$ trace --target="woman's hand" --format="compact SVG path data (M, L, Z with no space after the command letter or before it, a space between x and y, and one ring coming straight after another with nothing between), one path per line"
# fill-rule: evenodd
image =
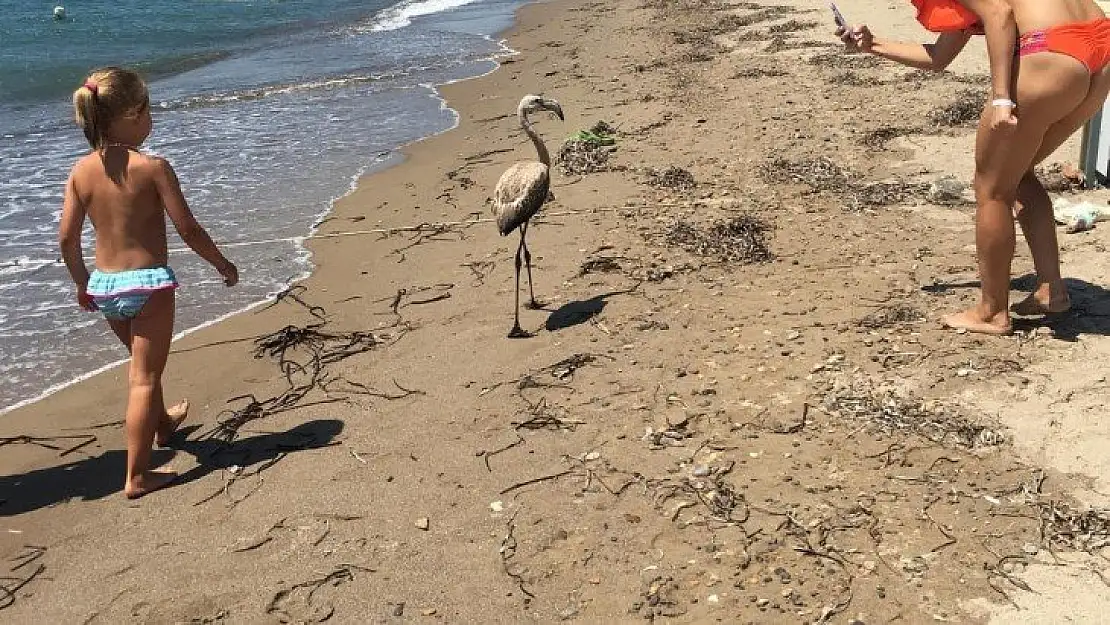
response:
M848 29L838 28L836 34L845 44L849 52L857 52L870 53L874 42L874 36L866 25L858 25Z
M989 125L991 130L998 131L1007 131L1016 128L1018 120L1014 113L1015 108L1012 102L1009 105L998 102L992 102L991 107L991 112L989 116Z

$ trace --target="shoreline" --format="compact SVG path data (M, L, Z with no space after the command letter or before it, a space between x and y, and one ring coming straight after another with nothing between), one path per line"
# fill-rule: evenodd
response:
M487 39L501 47L501 51L487 59L495 65L491 70L476 75L439 84L420 84L431 92L427 96L440 101L440 109L451 111L454 119L452 125L447 128L399 145L387 152L378 153L372 162L362 167L351 178L345 192L330 199L325 209L315 217L306 235L261 241L241 241L222 245L221 250L280 242L296 243L298 252L305 254L308 267L299 275L291 279L278 290L268 293L262 299L174 334L171 345L186 337L271 303L282 293L312 277L318 268L314 260L316 255L307 245L319 232L320 226L332 218L339 202L358 191L360 185L366 184L368 179L390 168L402 166L407 160L406 149L457 129L460 123L460 115L442 94L443 89L454 84L480 79L493 73L503 66L498 59L511 58L519 53L507 45L507 37L517 27L515 23L500 32L487 35ZM9 406L0 408L0 418L45 400L59 392L126 364L131 358L121 358L75 376L73 379L53 385L32 397L20 400ZM517 9L517 13L526 7L545 0L530 0ZM169 251L192 254L187 248L176 248Z

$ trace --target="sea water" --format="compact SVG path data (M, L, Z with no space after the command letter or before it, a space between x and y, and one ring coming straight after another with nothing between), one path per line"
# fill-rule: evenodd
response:
M52 19L53 2L0 0L0 411L25 403L127 356L100 317L77 309L73 285L58 255L56 240L64 180L73 162L89 148L72 120L71 95L90 69L110 64L138 68L149 81L155 130L143 149L166 157L174 165L194 213L240 268L241 285L227 290L216 273L171 236L170 261L184 287L179 293L176 332L188 331L261 301L311 270L311 258L299 241L362 174L395 161L398 147L452 127L458 119L437 94L436 86L489 72L506 50L492 36L508 27L521 0L87 0L66 5L67 20ZM85 254L92 256L90 232L85 232Z

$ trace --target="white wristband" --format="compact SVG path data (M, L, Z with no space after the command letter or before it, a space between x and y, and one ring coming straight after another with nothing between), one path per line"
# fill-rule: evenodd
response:
M992 100L991 105L994 107L1003 107L1012 108L1016 107L1016 103L1010 99L1006 98L1001 98Z

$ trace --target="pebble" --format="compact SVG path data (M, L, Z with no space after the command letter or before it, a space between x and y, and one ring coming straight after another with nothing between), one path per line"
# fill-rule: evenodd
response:
M1030 555L1036 555L1039 551L1039 547L1032 543L1026 543L1023 548L1026 553Z
M404 614L405 603L402 602L397 604L393 607L392 614L393 616L400 617Z
M434 608L429 608L422 610L422 615L425 616L434 616L437 612L438 611Z
M503 511L503 503L500 501L491 502L490 507L491 511L495 512L499 512Z
M579 609L577 605L571 605L564 609L559 612L559 616L561 620L570 620L577 616L579 612Z
M770 604L770 600L769 600L765 598L759 598L756 602L757 607L758 607L762 608L767 606Z
M944 176L931 183L926 194L927 199L935 204L948 205L958 204L964 202L964 195L967 190L967 186L957 178L953 176Z
M708 603L715 604L719 603L720 600L718 595L714 594L713 595L709 595L706 599Z
M430 526L430 521L427 517L423 517L415 520L415 528L425 531L429 530Z
M786 336L787 340L792 340L790 341L796 340L801 337L801 333L797 331L792 331Z

